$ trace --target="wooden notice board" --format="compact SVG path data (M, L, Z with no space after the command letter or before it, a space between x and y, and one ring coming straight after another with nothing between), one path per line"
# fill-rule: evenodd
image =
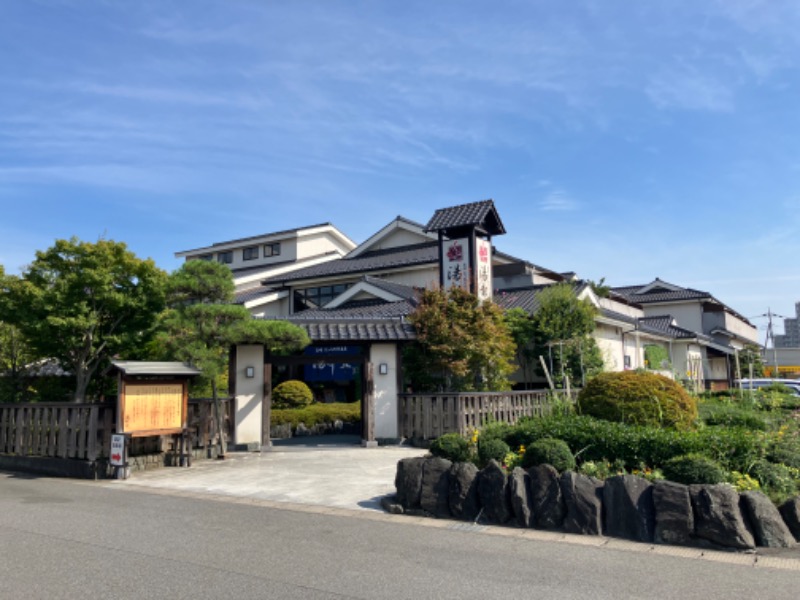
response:
M185 427L188 401L188 383L184 381L140 381L134 382L122 380L120 398L118 432L128 434L134 437L181 433Z

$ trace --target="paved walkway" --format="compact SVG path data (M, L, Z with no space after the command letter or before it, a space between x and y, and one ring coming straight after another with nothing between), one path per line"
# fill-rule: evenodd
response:
M394 483L397 462L402 458L423 455L427 451L407 446L389 446L374 448L361 448L358 437L346 436L321 436L276 443L271 451L248 453L231 453L223 460L195 461L190 468L173 467L135 473L126 481L116 481L111 485L118 485L251 498L270 501L354 509L380 509L380 498L395 492Z

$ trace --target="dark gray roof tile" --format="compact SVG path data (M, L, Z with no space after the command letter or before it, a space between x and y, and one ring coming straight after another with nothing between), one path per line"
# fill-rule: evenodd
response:
M436 263L438 259L438 242L435 241L396 248L384 249L366 253L353 258L344 258L323 263L265 279L263 283L271 285L330 276L338 276L351 274L356 275L364 273L431 263Z
M492 235L505 233L505 229L491 199L475 202L436 210L433 216L425 227L425 231L438 231L470 226L486 225Z

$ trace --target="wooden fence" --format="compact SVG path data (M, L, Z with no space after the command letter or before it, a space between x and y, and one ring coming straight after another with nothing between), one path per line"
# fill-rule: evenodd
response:
M469 393L413 394L400 394L399 399L399 428L401 437L428 440L434 439L446 433L458 433L465 436L472 428L479 428L490 422L516 423L521 417L541 416L549 413L558 402L573 402L578 390L572 390L569 396L563 391L534 390L528 391Z
M91 404L63 403L0 404L0 454L75 459L93 461L109 455L111 434L115 432L117 402ZM217 430L212 401L208 399L189 399L187 423L193 448L207 448L216 442ZM163 435L143 438L134 438L130 451L132 455L163 451ZM223 402L226 434L230 440L231 425L227 406L231 400L225 398Z

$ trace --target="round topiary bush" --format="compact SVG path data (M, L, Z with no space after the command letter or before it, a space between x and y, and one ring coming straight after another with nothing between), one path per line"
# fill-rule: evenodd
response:
M449 433L436 438L430 445L430 452L435 456L444 458L454 462L468 462L470 457L469 444L461 435L454 433Z
M495 438L487 438L489 439L480 438L478 442L478 460L481 465L487 464L492 458L501 464L510 451L510 447L502 440Z
M664 426L686 429L692 426L698 416L696 400L688 394L684 388L674 381L662 375L646 372L627 371L625 372L607 372L599 374L589 381L579 395L577 400L579 411L583 414L610 421L641 425Z
M662 471L666 479L683 484L715 484L727 481L727 474L721 465L715 461L703 455L697 454L687 454L674 457L663 464Z
M306 406L313 402L313 392L304 382L296 380L288 380L275 387L272 394L272 406L279 409L290 408L298 408Z
M566 442L562 440L553 438L542 438L529 445L525 450L522 461L522 466L526 468L542 464L550 464L559 472L570 470L574 470L576 465L575 458Z

